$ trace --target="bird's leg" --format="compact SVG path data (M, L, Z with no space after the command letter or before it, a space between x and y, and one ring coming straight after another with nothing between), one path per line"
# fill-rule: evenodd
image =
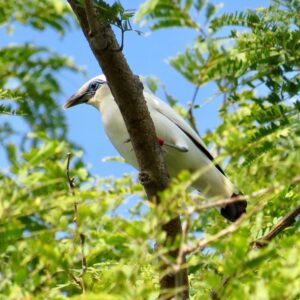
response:
M175 144L164 143L164 145L175 149L181 152L188 152L188 148L184 146L175 145Z
M188 152L188 148L185 146L173 144L165 142L165 140L163 138L159 137L157 137L157 141L160 146L162 147L164 146L178 150L178 151L183 153ZM165 154L167 154L169 152L165 149L167 148L162 148L162 152ZM124 143L129 143L131 142L130 138L129 138L125 140ZM130 150L133 151L133 149Z
M157 139L160 146L165 146L176 149L177 150L181 152L188 152L188 148L187 147L174 144L172 144L165 142L163 138L158 137Z
M157 137L157 141L160 146L163 147L161 146L166 146L172 148L173 148L181 152L188 152L188 148L187 147L178 145L165 142L165 140L163 138L159 137ZM130 139L128 139L123 142L125 143L129 143L130 141Z

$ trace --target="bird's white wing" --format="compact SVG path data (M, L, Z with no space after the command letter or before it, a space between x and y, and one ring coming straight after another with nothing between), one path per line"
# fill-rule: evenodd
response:
M217 169L225 176L224 172L220 166L214 162L214 157L210 153L206 146L200 137L184 119L175 111L171 107L165 103L160 99L153 94L146 91L144 93L146 102L150 107L160 113L167 118L172 122L186 134L193 142L205 156L214 163Z

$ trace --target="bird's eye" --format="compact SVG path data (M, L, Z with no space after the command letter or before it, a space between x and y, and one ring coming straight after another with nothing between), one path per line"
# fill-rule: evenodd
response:
M96 81L92 82L89 86L89 90L90 92L94 92L99 88L100 84L100 82Z

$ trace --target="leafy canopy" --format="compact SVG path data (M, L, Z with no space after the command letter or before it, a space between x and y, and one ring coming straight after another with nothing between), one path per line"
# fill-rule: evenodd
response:
M170 188L162 194L162 204L157 207L145 202L141 186L128 173L119 179L91 177L81 159L82 153L67 140L67 123L54 98L62 91L55 74L66 69L76 71L76 67L69 59L38 45L28 44L2 47L1 56L0 101L14 100L0 107L2 113L18 113L29 129L22 133L23 141L18 138L12 117L0 125L1 142L10 163L9 170L0 170L0 256L0 295L6 299L65 299L154 299L158 296L159 278L157 262L171 249L156 248L154 241L162 241L164 237L159 225L180 213L184 228L189 229L178 243L180 247L194 250L188 257L191 299L300 299L300 263L299 220L261 249L254 249L251 243L267 234L280 219L299 204L299 84L299 1L285 0L271 2L269 7L228 14L217 14L218 6L204 0L182 1L148 0L137 14L137 19L150 24L153 29L165 30L169 27L187 27L198 33L194 44L170 60L170 64L201 91L208 84L213 84L217 91L215 97L222 97L223 102L220 108L221 124L213 131L208 132L204 139L218 152L217 160L227 164L226 172L249 199L248 216L235 227L229 227L215 209L204 209L201 197L187 191L194 177L183 172ZM52 28L59 34L65 34L71 20L68 7L61 1L32 1L21 4L17 1L0 4L0 23L9 29L18 22L37 30ZM70 166L70 176L76 178L74 193L70 192L66 178L66 158L69 151L76 155ZM110 23L116 21L125 10L117 4L109 5L99 0L100 9L116 10L110 17ZM201 103L197 97L190 110L180 107L181 113L191 122ZM176 101L169 95L169 102L176 106ZM204 22L198 23L197 16L203 16ZM177 267L177 262L170 262L171 267ZM152 80L152 89L158 85ZM44 111L52 111L48 116Z

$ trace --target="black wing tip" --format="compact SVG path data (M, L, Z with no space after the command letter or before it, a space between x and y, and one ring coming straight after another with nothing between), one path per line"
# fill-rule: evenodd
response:
M206 157L211 161L220 172L222 174L226 177L226 175L222 168L221 168L219 164L216 163L214 158L208 150L202 145L189 133L182 128L177 124L176 124L178 128L180 128L193 142Z
M247 205L247 201L243 200L241 200L236 202L228 204L223 208L221 208L221 215L230 221L233 222L240 218L242 214L244 214L246 211ZM232 197L236 197L238 195L234 194L233 193Z

